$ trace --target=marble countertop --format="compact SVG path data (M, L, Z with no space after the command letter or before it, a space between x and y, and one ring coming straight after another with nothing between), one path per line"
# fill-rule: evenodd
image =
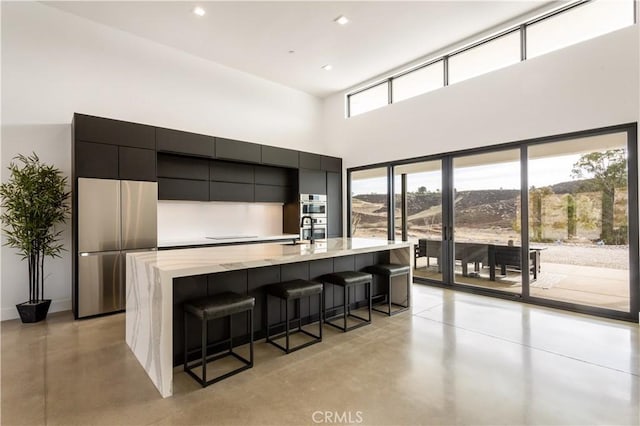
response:
M311 244L307 243L292 244L274 243L214 246L145 252L126 253L126 297L125 336L127 344L162 396L167 398L173 394L173 349L174 345L173 326L174 311L173 294L174 278L254 268L389 250L391 261L411 265L413 255L410 242L396 242L379 239L352 238L333 238Z
M312 260L361 253L410 247L411 242L396 242L379 239L357 238L331 238L311 244L307 243L289 244L275 243L192 248L134 253L126 254L137 263L142 263L147 268L151 267L172 277L179 277L236 270Z
M280 235L258 236L246 236L228 237L222 236L217 238L215 237L205 237L186 240L164 240L158 242L158 248L163 249L168 247L172 248L198 246L241 243L262 242L299 239L301 237L297 234L278 234Z

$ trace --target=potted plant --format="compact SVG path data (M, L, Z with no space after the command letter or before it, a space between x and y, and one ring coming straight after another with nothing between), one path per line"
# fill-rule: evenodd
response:
M50 299L44 299L44 257L59 257L64 248L59 239L64 229L59 229L57 225L65 223L69 212L67 185L67 178L63 176L61 171L53 166L41 163L37 155L33 152L31 156L17 155L9 165L10 177L8 181L0 185L0 193L2 212L1 217L2 229L6 237L5 245L17 249L20 256L28 261L29 285L29 301L16 305L23 324L41 321L46 317L51 301Z

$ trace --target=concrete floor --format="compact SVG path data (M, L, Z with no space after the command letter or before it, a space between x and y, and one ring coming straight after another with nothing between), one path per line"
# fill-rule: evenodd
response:
M175 371L173 398L162 399L124 342L124 315L75 322L69 313L52 314L45 323L25 326L16 321L2 322L1 421L2 425L35 424L70 425L102 424L107 425L192 424L283 425L352 423L388 425L447 424L475 425L560 424L638 425L640 420L639 324L611 321L492 298L413 285L413 315L408 312L391 318L375 313L373 324L345 334L326 326L324 342L287 355L261 341L256 346L255 368L203 389L183 373Z
M545 262L537 280L531 282L530 292L532 296L578 304L605 308L629 313L630 305L629 270ZM521 294L522 288L520 272L509 270L506 277L498 275L496 281L489 281L489 267L481 268L479 277L463 276L461 267L456 264L456 282L480 287ZM437 266L426 267L426 258L419 258L414 271L414 276L442 281L442 274L437 272ZM468 270L473 271L471 263Z

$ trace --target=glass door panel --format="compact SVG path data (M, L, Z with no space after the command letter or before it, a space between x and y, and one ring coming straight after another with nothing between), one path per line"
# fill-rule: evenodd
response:
M528 150L529 218L529 231L530 247L538 253L539 259L537 279L531 281L530 292L532 296L628 312L630 308L630 285L629 266L627 140L627 132L622 132L531 146Z
M394 167L396 194L397 192L396 205L399 212L401 208L401 177L405 173L407 181L407 237L415 246L415 263L414 276L437 281L443 281L443 260L442 242L443 238L442 195L442 160L435 160L398 166ZM401 215L398 215L396 221L396 235L403 233Z
M476 286L514 293L522 293L522 278L520 224L520 188L521 174L519 149L513 149L453 158L453 213L454 243L453 252L454 282L462 284Z
M388 207L387 168L382 166L382 168L370 169L359 171L353 171L351 174L351 237L368 237L388 239Z

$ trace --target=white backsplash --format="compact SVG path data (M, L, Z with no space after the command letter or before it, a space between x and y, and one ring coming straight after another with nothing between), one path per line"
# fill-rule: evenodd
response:
M158 201L158 241L180 241L198 239L210 237L250 235L265 236L282 234L283 214L283 204L271 203L241 203L219 202L171 201Z

